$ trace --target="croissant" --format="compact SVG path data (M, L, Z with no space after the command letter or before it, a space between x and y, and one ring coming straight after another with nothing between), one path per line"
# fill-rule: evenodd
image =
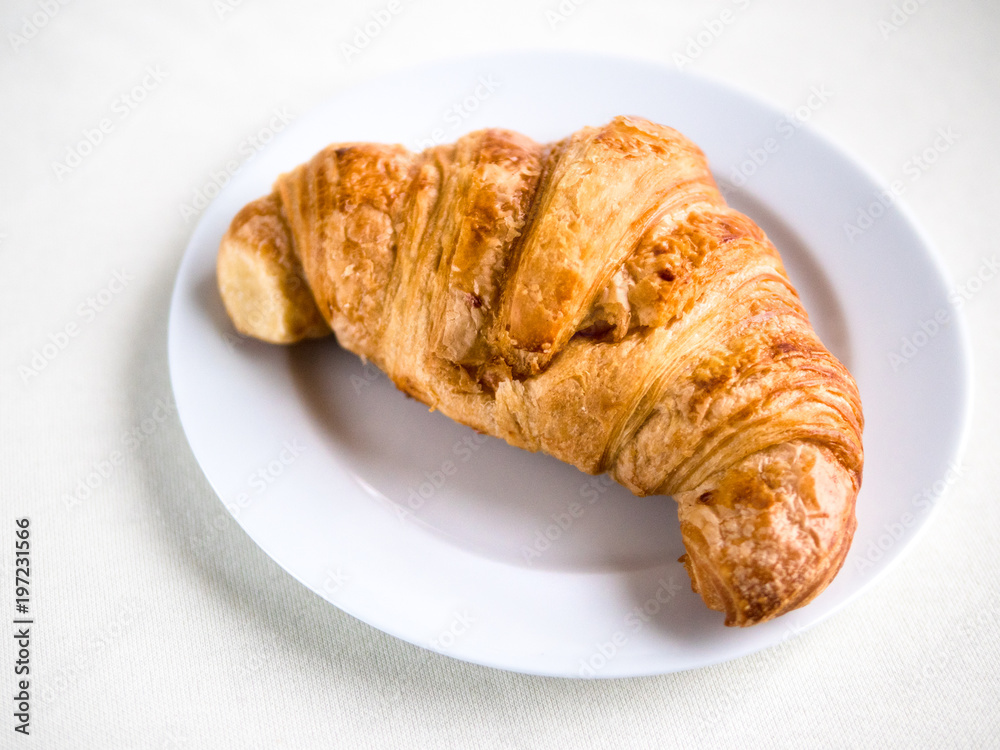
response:
M377 364L402 391L464 424L530 451L543 451L590 474L606 472L636 495L671 495L676 499L692 588L732 626L761 623L807 603L826 587L844 562L856 526L855 503L863 474L862 415L857 386L848 371L820 342L772 244L752 220L726 205L700 149L677 131L637 117L618 117L602 127L587 127L556 143L540 144L511 130L485 129L415 154L399 145L333 144L276 181L273 191L239 211L221 242L217 264L219 291L238 331L269 342L288 343L334 333L341 346Z

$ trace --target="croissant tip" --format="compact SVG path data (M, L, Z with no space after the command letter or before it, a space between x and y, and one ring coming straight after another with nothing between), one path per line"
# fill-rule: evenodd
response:
M746 627L766 622L808 604L828 586L842 566L856 529L855 505L858 488L857 474L842 465L830 449L809 441L789 441L753 454L729 469L722 470L692 490L676 494L682 521L681 530L687 553L682 559L694 587L709 608L724 612L727 627Z
M224 306L236 329L241 333L270 343L285 344L329 334L330 328L319 312L302 274L301 264L294 257L290 232L280 212L280 203L270 194L246 206L234 219L222 241L217 259L217 284Z

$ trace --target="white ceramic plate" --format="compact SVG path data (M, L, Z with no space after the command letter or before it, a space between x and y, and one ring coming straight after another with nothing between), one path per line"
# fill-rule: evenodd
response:
M210 483L247 533L290 574L340 608L390 634L454 657L499 668L546 675L616 677L664 673L720 662L769 646L824 619L862 591L910 544L946 485L969 411L968 348L928 242L898 205L876 206L879 186L862 168L810 129L755 99L701 78L638 62L570 54L516 54L439 63L398 73L340 93L326 105L301 118L241 170L201 217L178 274L168 327L172 386L186 435ZM214 266L218 243L230 220L245 203L269 191L275 177L335 141L401 142L413 148L488 126L512 127L545 142L622 113L637 114L677 128L703 147L732 204L755 218L777 245L822 338L849 367L860 385L866 416L866 466L855 541L840 576L812 605L772 622L748 629L730 629L693 594L678 558L683 552L673 500L639 497L543 455L530 454L473 433L400 394L383 376L339 348L332 339L284 349L235 336L216 292ZM844 224L857 224L859 208L871 216L871 226L850 240Z

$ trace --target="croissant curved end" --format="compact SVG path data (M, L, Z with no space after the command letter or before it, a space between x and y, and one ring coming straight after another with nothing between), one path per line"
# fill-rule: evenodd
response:
M856 527L855 506L859 478L840 464L828 448L806 441L795 441L764 450L717 474L694 490L677 494L682 534L687 554L681 558L691 578L692 586L710 608L726 613L726 626L748 626L766 621L807 604L828 585L843 564Z
M225 308L239 333L273 343L291 343L304 339L324 336L332 332L319 312L304 276L301 264L292 247L291 233L283 219L277 198L272 194L248 204L235 218L221 243L217 261L218 286Z

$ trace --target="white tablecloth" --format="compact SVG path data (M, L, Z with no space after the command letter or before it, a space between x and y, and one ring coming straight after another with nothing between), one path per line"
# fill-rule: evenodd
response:
M0 547L3 551L0 746L49 748L354 747L785 747L987 747L1000 736L998 605L998 371L1000 364L1000 279L988 278L965 305L974 351L976 401L962 476L952 485L923 536L874 590L818 627L775 648L711 668L653 678L604 681L542 679L470 665L404 643L342 613L289 577L223 515L186 442L173 407L167 366L166 327L172 283L194 223L184 210L214 172L258 148L250 138L284 112L297 116L351 83L418 62L457 54L528 47L580 49L629 55L708 73L793 111L819 86L830 94L809 121L865 162L884 183L907 178L904 201L928 232L954 285L965 284L997 253L1000 4L986 2L737 0L703 3L579 0L492 3L191 0L173 3L11 0L0 9L0 262L0 442ZM32 520L30 737L15 734L15 718L14 519ZM915 161L944 129L956 137L912 178Z

